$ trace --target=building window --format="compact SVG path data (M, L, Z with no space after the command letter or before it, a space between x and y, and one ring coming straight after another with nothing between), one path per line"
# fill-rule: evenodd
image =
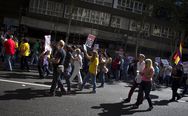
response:
M161 35L161 26L157 25L154 25L152 31L152 35L160 37Z
M91 23L96 24L107 26L109 25L110 18L110 14L98 11L87 9L86 9L79 7L75 7L73 8L72 19L80 21L87 22ZM70 13L70 8L71 7L67 6L65 8L65 16L63 17L68 18Z
M80 0L82 1L89 2L95 4L106 6L111 7L112 6L113 0Z
M142 12L147 12L147 13L150 17L151 13L151 9L152 8L151 6L153 5L147 5L142 2L143 1L137 0L114 0L114 2L113 7L118 9L126 11L135 13L140 14L144 13Z
M140 1L135 1L134 3L133 12L137 13L142 14L143 7L143 3L139 2Z
M175 35L175 31L168 27L165 27L154 24L153 27L152 31L152 35L155 36L166 38L173 38Z
M141 34L145 37L151 36L150 35L150 24L149 23L145 23L141 24L141 22L133 20L130 21L130 25L129 29L130 31L141 32Z
M49 0L30 0L29 11L35 13L39 14L52 16L61 17L63 16L63 4L58 2L54 2Z
M111 23L111 27L118 28L126 30L128 30L129 24L129 19L127 19L123 17L116 16L112 16Z

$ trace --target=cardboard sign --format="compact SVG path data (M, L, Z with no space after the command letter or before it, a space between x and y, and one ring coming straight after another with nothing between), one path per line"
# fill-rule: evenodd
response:
M87 52L87 48L85 44L83 44L83 49L86 53Z
M99 48L99 44L94 44L94 50L98 50Z
M155 57L155 63L156 61L159 65L161 62L161 58L159 57Z
M51 35L45 35L45 51L50 51L50 54L52 50L51 45Z
M86 41L85 45L90 48L91 48L93 44L96 37L96 36L89 34Z
M183 62L183 69L185 74L188 74L188 60L187 62Z
M164 66L168 66L169 64L168 60L166 59L161 59L161 63L162 62Z

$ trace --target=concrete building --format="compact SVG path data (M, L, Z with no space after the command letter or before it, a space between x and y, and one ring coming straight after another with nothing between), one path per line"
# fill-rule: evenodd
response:
M0 14L0 21L2 24L2 29L7 29L21 33L26 36L38 38L42 38L46 34L52 34L52 40L65 39L68 31L70 33L68 42L72 44L83 44L86 40L88 34L92 34L97 37L95 43L99 43L101 48L107 48L115 50L124 49L131 54L135 54L136 49L138 48L138 53L144 53L150 56L160 56L168 58L173 52L178 39L182 30L175 29L173 25L168 22L161 20L157 19L152 15L153 11L153 5L141 2L143 0L12 0L0 1L0 11L5 13ZM186 53L188 50L184 49Z

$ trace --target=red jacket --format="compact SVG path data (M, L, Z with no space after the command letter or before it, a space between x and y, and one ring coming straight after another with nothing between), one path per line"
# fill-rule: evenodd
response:
M116 70L120 68L120 59L119 58L115 58L113 62L112 63L112 69Z
M15 50L16 46L14 41L12 39L8 39L4 44L5 49L5 53L8 55L14 55L15 54Z

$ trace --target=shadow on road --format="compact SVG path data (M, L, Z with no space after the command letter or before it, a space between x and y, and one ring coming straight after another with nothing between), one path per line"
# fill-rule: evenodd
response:
M5 94L1 96L0 95L0 100L11 100L15 99L24 100L29 100L35 98L45 97L49 97L48 93L49 91L49 89L40 90L36 90L31 88L27 88L23 89L18 89L11 91L6 91L4 92Z
M124 103L122 102L118 103L114 103L100 104L100 106L94 106L90 108L95 109L101 109L102 112L97 115L102 116L118 116L125 115L129 115L140 112L146 112L149 110L144 110L134 109L132 108L133 104L124 105Z
M95 109L101 109L102 112L97 115L102 116L116 116L127 115L131 115L135 113L143 112L147 112L149 111L148 109L144 110L136 109L132 108L133 104L126 104L126 105L123 103L127 103L123 101L119 103L112 103L100 104L100 106L94 106L90 108ZM168 105L169 102L166 100L163 100L159 101L154 101L153 103L154 107L156 105ZM157 99L160 98L156 95L150 95L152 99Z
M0 73L0 77L6 78L10 78L23 79L37 79L40 77L38 75L28 74L21 72L9 72L11 73L1 74Z
M5 71L7 72L0 71L0 77L1 77L9 79L40 79L39 76L38 72L30 71L32 72L24 72L20 70L18 70L16 71L11 72ZM48 76L50 77L46 77L46 79L49 78L47 79L52 79L52 76Z

